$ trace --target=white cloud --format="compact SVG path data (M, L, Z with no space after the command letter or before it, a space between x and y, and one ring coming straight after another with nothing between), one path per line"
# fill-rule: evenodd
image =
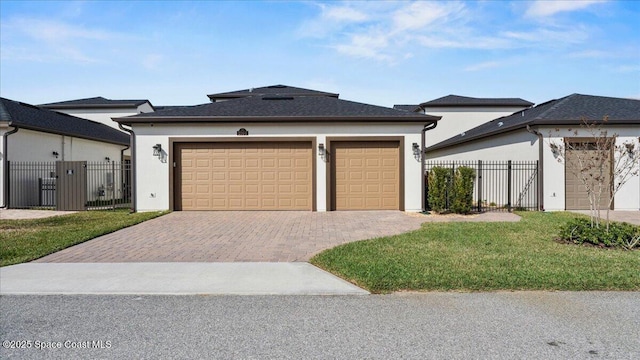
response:
M384 49L388 47L389 41L387 35L381 33L373 34L355 34L351 36L348 43L344 44L339 44L335 46L337 51L344 54L356 57L390 61L392 57L384 53Z
M7 30L19 32L25 34L33 39L56 42L63 42L75 39L102 40L113 38L115 34L106 31L95 29L90 29L57 21L25 18L18 18L10 21L6 24Z
M448 2L417 1L413 2L362 2L332 3L319 5L320 11L316 17L303 23L303 29L312 30L303 36L322 39L328 42L327 46L345 55L361 58L367 58L394 63L412 57L407 54L415 54L415 47L431 49L491 50L520 49L548 50L567 48L587 43L593 30L592 25L585 25L579 22L563 23L555 20L552 24L533 24L522 20L522 12L515 11L516 16L511 17L506 21L493 21L497 5L473 2L469 3L454 1ZM572 3L543 1L534 3L526 10L532 14L551 14L585 8L597 1L586 1Z
M336 21L341 22L362 22L369 19L369 16L363 12L357 10L347 6L331 6L321 5L322 11L322 17L328 20Z
M598 3L606 2L603 0L570 0L572 1L562 0L551 1L543 0L538 0L533 2L525 12L525 16L532 17L545 17L552 16L558 13L575 11L584 9Z
M69 21L54 20L24 17L15 17L1 23L2 40L0 44L3 60L10 60L44 62L67 62L80 64L97 63L106 63L113 58L113 52L131 53L119 50L132 42L139 41L139 36L112 31L76 24ZM151 63L150 59L146 59L141 62L144 67Z
M494 68L498 67L502 65L502 63L495 61L487 61L489 62L485 62L472 65L468 66L464 68L464 71L471 72L488 69L490 68Z
M417 37L421 32L433 30L436 26L440 27L460 17L464 13L465 5L460 2L358 2L335 5L331 4L319 4L320 13L317 18L304 22L299 30L302 35L308 37L337 39L330 46L345 55L387 61L392 63L401 58L410 58L414 55L407 51L399 50L402 46L416 41Z
M437 21L442 22L447 22L451 16L455 16L464 10L464 4L456 2L448 2L444 3L436 2L414 2L395 11L392 16L393 24L395 31L416 30L422 29L428 25L430 25Z

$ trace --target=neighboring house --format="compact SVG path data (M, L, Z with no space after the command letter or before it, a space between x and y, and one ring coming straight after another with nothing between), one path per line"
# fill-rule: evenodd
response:
M540 208L547 210L560 210L589 209L585 190L564 162L559 162L551 150L549 144L577 141L588 141L592 137L581 125L584 121L601 123L608 133L619 135L617 143L632 142L639 146L640 128L640 100L574 94L532 107L504 117L498 118L463 132L442 142L427 147L426 154L427 160L485 161L503 161L510 160L539 161L541 171L539 175L538 190ZM613 207L617 210L640 210L640 178L634 175L615 196ZM569 151L565 154L568 159L574 158L576 154ZM607 122L601 122L606 116Z
M121 117L152 112L156 110L149 100L144 99L136 100L117 100L107 99L103 97L94 97L92 98L80 99L37 105L40 107L99 122L111 127L118 129L118 124L111 119L115 117Z
M523 110L533 105L531 102L518 98L479 98L454 95L449 95L417 105L395 105L394 108L407 111L418 112L441 117L436 128L429 132L426 141L427 147L456 135L466 130L474 127L496 118L512 114L514 112Z
M107 159L120 162L124 151L129 145L129 134L100 123L45 109L35 106L3 98L0 98L0 144L2 164L0 168L0 207L6 206L6 196L8 176L7 167L9 162L44 162L67 161L98 161L103 162ZM38 179L24 179L37 184ZM32 192L37 194L37 185L34 185Z
M118 122L131 127L134 134L134 181L136 185L136 210L302 210L313 211L387 209L417 211L423 208L423 180L421 152L424 133L439 117L342 100L336 94L280 85L209 95L212 102L198 106L175 107L160 111L113 119Z
M91 97L93 98L78 99L38 105L40 107L51 110L98 122L119 130L118 124L111 119L115 117L122 117L144 113L154 112L156 110L149 100L145 99L123 100L117 100L107 99L103 97ZM124 154L126 159L130 159L130 150L126 150Z

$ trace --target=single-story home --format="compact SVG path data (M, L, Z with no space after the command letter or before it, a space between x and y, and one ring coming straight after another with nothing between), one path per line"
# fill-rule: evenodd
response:
M417 105L394 105L395 109L403 110L413 112L418 112L441 117L436 128L429 132L426 141L427 146L434 145L449 138L496 118L506 116L530 107L535 104L520 98L483 98L454 95L448 95L433 100L427 101Z
M160 210L302 210L313 211L385 209L416 211L423 209L424 178L421 152L423 148L425 132L434 127L440 117L343 100L337 94L282 85L277 85L209 95L210 103L195 106L173 107L160 111L113 119L131 129L133 148L134 179L136 185L135 209L139 211Z
M573 94L562 98L546 102L485 123L479 126L468 129L448 139L427 147L426 152L426 160L449 161L497 161L518 160L539 162L538 203L541 209L550 210L560 210L589 209L586 191L567 164L572 161L558 162L558 154L553 152L550 144L561 144L592 141L593 135L582 125L584 121L591 123L598 123L609 135L618 134L617 144L632 143L638 148L640 133L640 100ZM612 207L617 210L640 210L640 178L634 175L616 194ZM570 160L576 156L575 150L567 150L565 157ZM616 160L611 156L611 161Z
M128 148L130 143L129 134L100 123L53 111L32 105L11 100L0 97L0 157L2 161L0 168L0 207L7 207L8 175L8 162L42 162L69 161L89 161L104 162L108 159L112 161L121 161L124 150ZM37 183L37 179L25 178L25 181L31 181ZM34 184L32 193L37 193L37 189ZM34 194L24 194L29 196Z

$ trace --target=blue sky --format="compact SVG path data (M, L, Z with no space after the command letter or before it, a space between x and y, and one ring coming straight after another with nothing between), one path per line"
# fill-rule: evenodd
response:
M621 97L640 98L640 2L634 1L515 1L433 2L213 1L184 2L82 1L59 2L13 1L1 0L0 7L0 96L34 104L98 96L116 99L149 99L155 105L188 105L208 102L207 94L278 84L282 84L340 93L343 99L385 106L423 102L450 94L483 97L520 97L537 103L575 93Z

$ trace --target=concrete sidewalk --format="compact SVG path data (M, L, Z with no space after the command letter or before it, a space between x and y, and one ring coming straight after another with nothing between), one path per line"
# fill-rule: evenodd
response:
M25 295L61 294L68 295L91 294L100 295L110 294L121 295L127 294L146 295L366 295L368 292L308 263L172 263L26 263L0 268L0 295Z

